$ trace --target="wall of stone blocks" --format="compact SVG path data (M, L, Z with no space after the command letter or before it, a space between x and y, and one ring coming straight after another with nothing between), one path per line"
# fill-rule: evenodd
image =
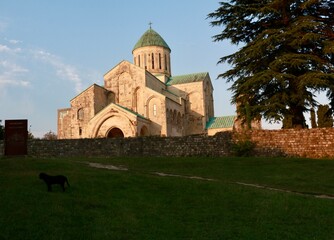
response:
M107 139L103 138L95 139L87 139L55 140L51 141L45 140L28 140L28 154L31 156L44 157L112 157L139 156L143 157L148 156L169 156L173 157L184 156L233 156L232 144L240 139L240 134L229 132L222 132L212 136L197 135L182 137L147 137L129 138ZM283 156L303 157L312 158L330 158L334 159L334 128L321 128L317 129L311 129L263 130L257 130L249 132L247 136L250 140L256 144L254 151L254 156L264 156L268 157ZM4 151L4 146L3 141L0 141L0 156L2 156Z
M255 154L261 156L276 156L280 155L313 158L334 158L334 128L315 128L313 129L301 129L269 130L257 130L250 133L250 138L252 142L256 143Z
M228 133L220 134L213 137L206 137L201 135L182 137L148 137L107 139L103 138L93 139L85 139L55 140L51 141L45 140L30 140L28 144L28 154L32 156L45 157L78 157L82 156L89 157L104 157L149 156L227 156L231 155L230 149L231 132Z

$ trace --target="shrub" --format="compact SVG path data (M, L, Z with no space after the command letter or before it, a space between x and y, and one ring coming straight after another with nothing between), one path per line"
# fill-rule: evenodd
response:
M243 141L238 141L233 144L232 146L232 150L235 155L241 157L247 157L251 156L255 147L255 143L249 140L241 140Z

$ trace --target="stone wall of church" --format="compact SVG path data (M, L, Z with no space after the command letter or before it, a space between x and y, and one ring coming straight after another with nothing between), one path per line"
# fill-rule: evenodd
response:
M168 129L166 137L167 136L184 136L185 134L185 127L187 123L185 120L185 105L186 103L184 99L180 98L180 102L171 100L167 98L166 99L166 107L167 125Z
M204 81L204 103L205 109L204 109L206 113L205 115L206 117L205 121L208 122L210 118L214 117L214 107L213 90L214 90L212 85L211 80L206 80L208 81Z
M173 87L178 89L179 91L184 93L186 101L186 106L185 119L186 117L185 133L186 135L195 134L205 134L205 125L207 121L205 117L206 116L205 103L206 105L205 99L206 101L204 90L204 84L201 80L201 82L173 85Z
M141 87L145 86L145 71L133 65L126 61L123 61L104 75L104 86L107 90L112 91L115 95L115 103L139 113L142 114L144 110L139 106L144 106L143 97L140 93L144 89Z
M90 137L90 132L88 126L90 120L100 111L109 104L114 101L114 94L111 92L95 84L94 84L88 88L77 96L71 100L71 108L63 109L58 110L58 133L59 139L78 138L83 138Z
M140 114L151 121L149 128L148 134L151 135L167 136L166 113L165 111L166 107L165 95L163 95L166 87L164 83L159 81L150 73L141 68L124 61L105 75L104 79L106 88L115 93L115 102L120 105Z
M58 109L57 120L57 133L58 139L61 139L70 138L71 134L71 109L69 108L65 108L67 109Z
M149 46L145 47L142 47L137 49L133 51L134 63L135 65L140 67L152 73L159 74L163 74L169 76L171 76L171 67L170 52L168 49L158 46Z

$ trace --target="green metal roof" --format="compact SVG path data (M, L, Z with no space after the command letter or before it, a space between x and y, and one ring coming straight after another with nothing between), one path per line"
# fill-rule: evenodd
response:
M236 116L225 116L221 117L214 117L210 118L206 125L206 129L210 129L225 128L232 128L234 124L234 122L236 118Z
M208 74L207 72L202 72L204 73L198 73L183 75L170 77L166 84L170 86L170 85L183 84L187 83L198 82L203 81Z
M171 50L168 45L165 41L157 32L150 28L150 29L145 32L136 44L133 49L133 51L138 48L149 46L160 46L166 48L170 51L172 51Z

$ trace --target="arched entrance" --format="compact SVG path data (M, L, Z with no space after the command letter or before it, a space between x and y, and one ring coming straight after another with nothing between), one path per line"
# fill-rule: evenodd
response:
M149 134L148 128L145 126L143 126L140 131L140 136L148 136Z
M107 135L107 138L118 138L116 137L123 138L124 136L123 131L118 128L113 128L110 130L109 131Z

